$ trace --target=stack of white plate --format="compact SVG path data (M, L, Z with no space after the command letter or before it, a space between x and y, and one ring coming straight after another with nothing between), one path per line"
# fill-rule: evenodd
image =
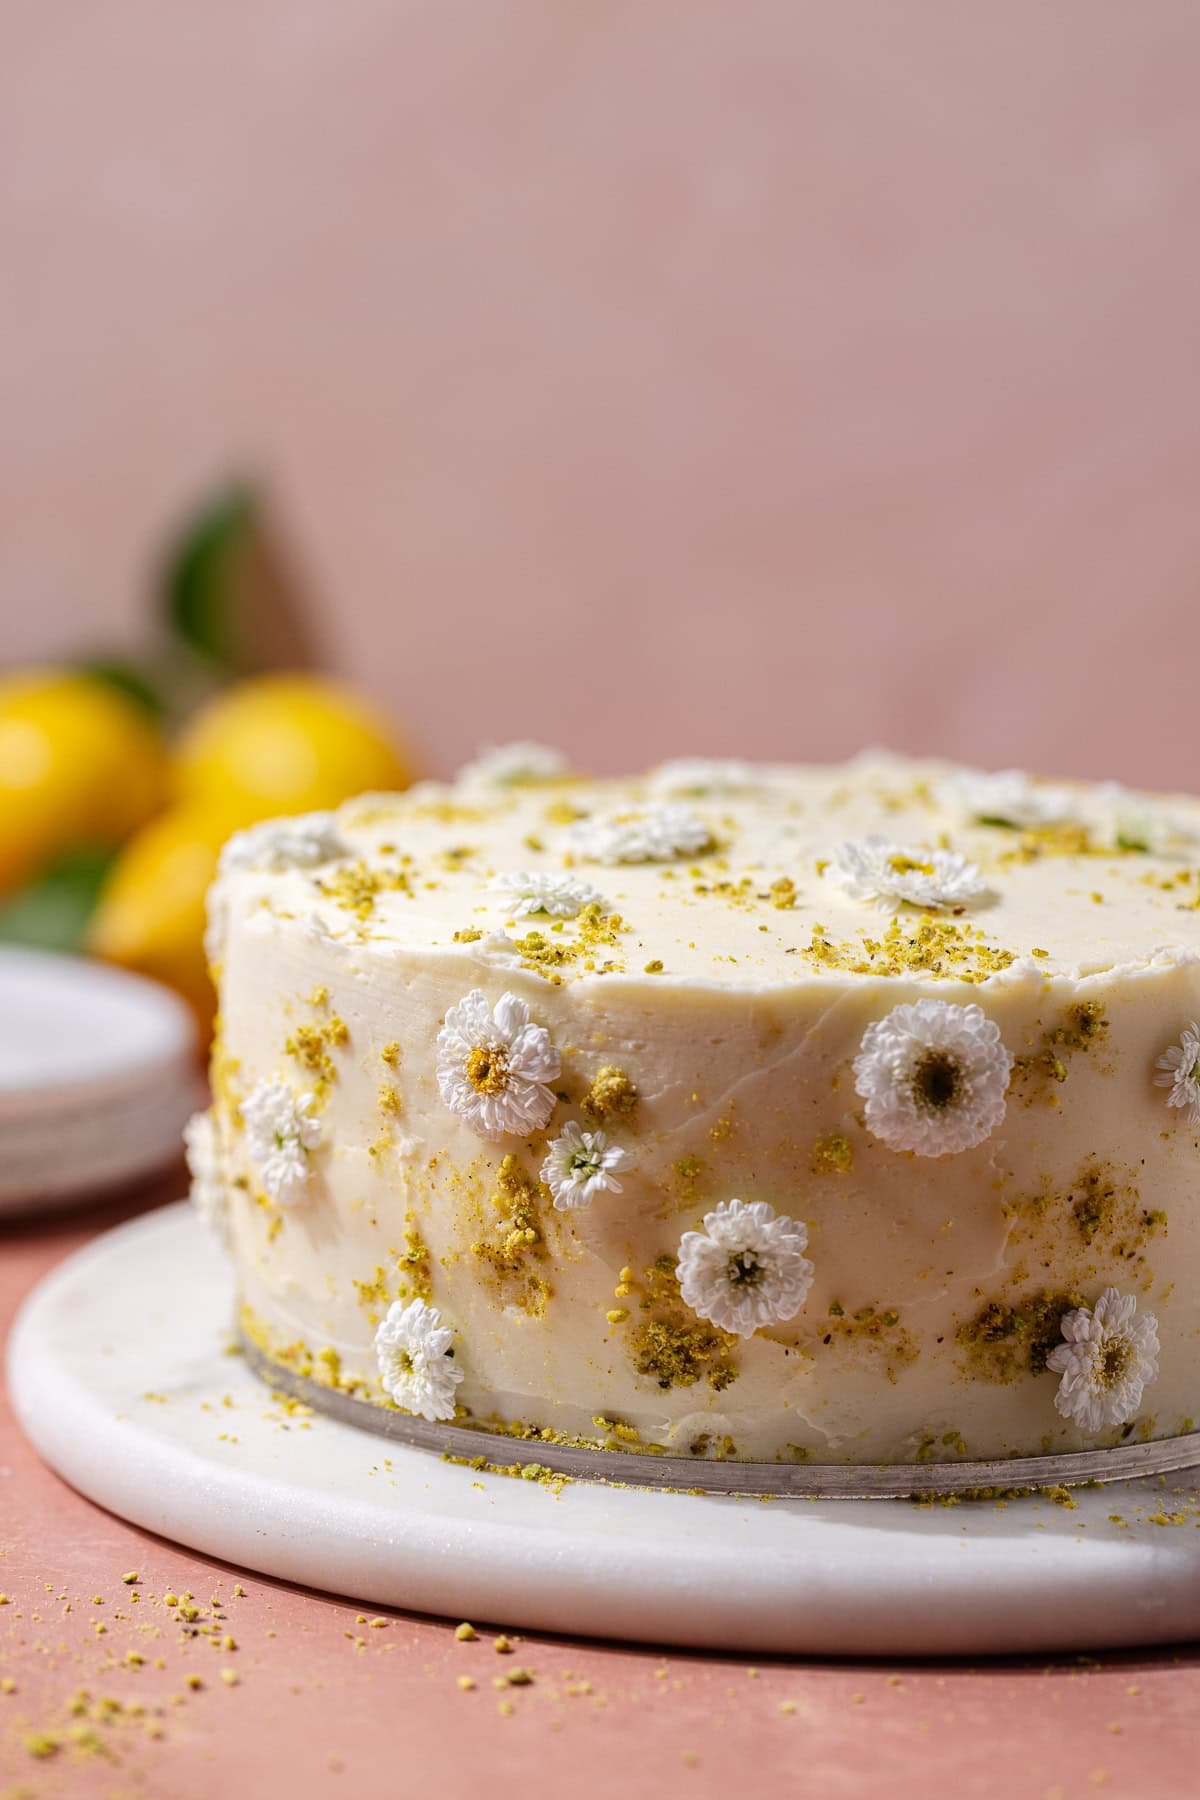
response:
M176 996L153 982L92 961L0 946L0 1212L12 1213L54 1206L134 1180L172 1162L180 1155L182 1127L199 1098L194 1025L187 1009Z

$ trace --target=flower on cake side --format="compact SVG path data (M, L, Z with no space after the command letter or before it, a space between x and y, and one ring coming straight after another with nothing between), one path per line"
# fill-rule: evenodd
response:
M397 1407L430 1421L452 1421L455 1413L455 1390L463 1378L463 1370L453 1361L453 1331L442 1323L439 1311L419 1298L408 1303L394 1302L375 1333L374 1345L381 1385Z
M1166 854L1174 850L1182 850L1195 841L1196 834L1189 823L1171 812L1156 797L1129 789L1116 782L1104 782L1093 790L1090 810L1097 834L1117 849L1154 854Z
M696 757L674 759L658 766L649 773L646 784L651 794L662 797L724 795L748 792L763 784L763 773L752 764L730 759L709 759Z
M561 1211L580 1209L589 1206L595 1194L604 1191L622 1192L622 1184L615 1176L633 1167L635 1159L630 1152L609 1142L603 1130L588 1131L572 1120L550 1145L541 1169L541 1179L550 1189L555 1209Z
M1064 785L1037 780L1020 770L1012 769L991 773L964 767L954 771L938 784L937 796L942 804L968 822L1006 826L1017 829L1033 829L1078 822L1080 804L1072 789Z
M880 911L895 912L905 903L928 909L962 907L986 892L986 884L979 868L960 854L940 849L931 850L896 845L874 834L861 840L840 843L832 852L825 873L853 899L874 903Z
M867 1128L890 1147L932 1157L961 1152L984 1141L1004 1119L1012 1062L996 1026L975 1003L964 1006L923 998L915 1003L901 1005L866 1029L853 1068L857 1092L864 1101Z
M1064 1342L1048 1353L1045 1366L1062 1377L1055 1398L1056 1411L1088 1431L1096 1432L1107 1426L1125 1424L1136 1416L1145 1387L1157 1377L1159 1344L1156 1318L1150 1313L1137 1314L1137 1300L1110 1287L1103 1291L1093 1309L1083 1307L1064 1315L1061 1328Z
M475 759L462 766L455 777L455 785L473 787L511 787L561 779L570 773L569 763L561 752L551 747L528 741L518 741L502 746L484 746L479 750Z
M1200 1025L1194 1022L1183 1030L1180 1044L1171 1046L1156 1062L1155 1085L1169 1089L1166 1102L1169 1107L1184 1109L1187 1123L1200 1126Z
M612 865L676 860L712 849L714 841L710 827L689 808L679 804L663 804L647 808L590 816L573 823L565 833L567 849L582 860Z
M309 1175L309 1155L321 1141L322 1131L313 1094L299 1094L285 1082L276 1079L260 1081L240 1107L246 1130L248 1152L266 1194L272 1201L285 1208L298 1204L303 1198Z
M505 895L513 904L513 917L543 915L566 920L576 917L586 906L595 905L606 908L608 903L592 885L569 875L545 872L516 871L494 875L489 883L490 891Z
M229 1214L227 1190L222 1171L219 1142L212 1111L206 1110L193 1114L184 1127L185 1156L190 1178L189 1197L199 1216L224 1246L229 1247Z
M483 1138L493 1141L538 1131L547 1124L557 1102L548 1084L560 1075L560 1057L547 1029L532 1022L528 1005L510 992L503 994L492 1011L481 989L474 989L447 1013L437 1040L437 1081L443 1102Z
M336 817L332 812L315 812L309 814L266 821L234 833L225 843L219 857L219 872L250 869L278 871L290 868L309 868L350 855L350 848L338 833Z
M676 1272L683 1300L693 1312L728 1332L749 1338L759 1327L791 1319L803 1306L814 1279L814 1265L806 1258L807 1230L803 1222L777 1213L766 1201L746 1202L734 1197L703 1216L703 1230L686 1232L680 1241Z

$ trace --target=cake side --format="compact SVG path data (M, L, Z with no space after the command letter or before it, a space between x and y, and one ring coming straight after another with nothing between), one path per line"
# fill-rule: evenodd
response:
M1112 823L1133 804L1100 789L1069 789L1071 817L990 823L964 817L952 770L879 758L834 771L746 770L663 797L663 782L424 790L352 803L309 844L260 836L230 857L212 906L223 1032L214 1063L216 1174L250 1335L277 1360L366 1398L476 1425L703 1456L877 1462L1037 1453L1175 1433L1191 1423L1200 1240L1189 1211L1198 1129L1157 1065L1200 1010L1192 802L1140 800L1143 849ZM1111 1311L1106 1376L1087 1345ZM1101 1375L1059 1408L1088 1355ZM916 901L870 888L915 882Z

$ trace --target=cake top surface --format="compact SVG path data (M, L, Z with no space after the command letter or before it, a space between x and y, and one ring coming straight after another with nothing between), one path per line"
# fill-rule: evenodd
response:
M1200 954L1200 802L1093 784L1040 781L1012 771L996 775L874 751L828 768L679 760L635 780L601 781L569 775L530 752L527 765L509 751L464 771L454 784L424 783L400 795L364 795L336 813L254 827L227 846L213 908L233 894L262 920L295 919L311 934L384 955L402 950L461 956L472 971L525 968L554 983L630 980L756 989L867 974L980 985L1029 975L1080 977Z

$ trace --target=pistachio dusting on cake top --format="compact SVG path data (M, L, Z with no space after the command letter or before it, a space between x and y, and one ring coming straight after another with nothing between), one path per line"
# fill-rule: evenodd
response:
M731 988L788 986L835 972L984 983L1035 961L1044 973L1077 976L1135 964L1196 945L1200 890L1200 804L1103 786L1040 782L1014 772L990 776L875 753L833 770L691 760L668 765L635 782L594 781L555 771L483 783L475 771L460 785L424 784L402 795L364 795L324 821L285 822L273 831L306 850L284 868L269 828L257 828L227 851L225 882L260 894L262 906L347 944L443 952L483 966L524 968L555 984L607 977L708 982Z
M1193 1201L1200 1142L1200 803L873 753L824 770L688 757L622 782L588 780L538 744L487 751L457 779L252 828L227 845L210 902L209 950L222 1000L211 1115L188 1134L197 1200L230 1246L245 1336L269 1363L390 1410L517 1436L706 1458L866 1462L1008 1456L1103 1446L1190 1429L1200 1317L1200 1222Z

